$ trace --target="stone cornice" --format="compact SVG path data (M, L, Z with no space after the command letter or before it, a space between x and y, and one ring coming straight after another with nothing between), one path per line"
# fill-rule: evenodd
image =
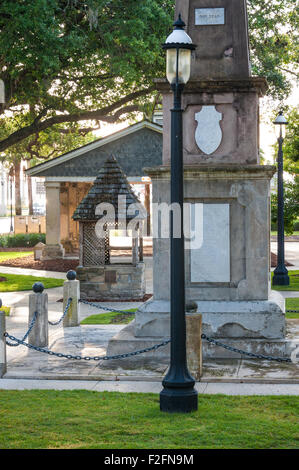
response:
M276 172L276 167L268 165L236 165L232 164L216 165L203 164L199 165L184 165L184 180L205 179L211 179L215 180L222 179L235 179L254 180L259 179L268 180L272 178ZM170 175L171 171L170 166L162 166L151 168L144 168L144 172L154 180L170 180Z
M184 94L193 93L205 93L246 92L255 92L259 94L259 96L264 96L264 95L268 89L268 84L266 79L262 77L251 77L246 79L209 80L189 81L184 90ZM162 93L171 93L170 83L164 78L154 80L157 90Z

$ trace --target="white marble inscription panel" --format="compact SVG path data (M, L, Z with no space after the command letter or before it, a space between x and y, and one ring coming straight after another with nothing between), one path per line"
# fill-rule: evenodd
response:
M191 283L225 283L230 282L230 208L229 204L213 204L203 203L203 242L201 247L190 250Z
M195 9L195 25L224 25L225 23L225 9L223 8L201 8L199 9Z

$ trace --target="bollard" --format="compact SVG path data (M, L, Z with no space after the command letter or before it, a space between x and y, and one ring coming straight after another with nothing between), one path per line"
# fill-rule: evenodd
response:
M188 367L191 373L195 380L200 380L202 373L202 337L201 339L202 331L202 315L197 313L186 313L186 325L187 347L187 357Z
M7 369L6 347L6 339L4 336L6 329L5 312L1 310L2 305L2 301L0 298L0 379L6 373Z
M64 312L67 305L68 298L73 298L67 313L63 320L63 327L74 327L79 325L79 316L80 306L79 302L80 296L80 281L76 279L76 272L71 270L67 272L67 279L64 283L63 290L63 310Z
M33 285L33 293L29 295L29 325L36 311L37 313L37 317L32 329L28 337L28 342L34 346L41 347L48 347L48 294L43 292L44 288L43 283L38 282Z

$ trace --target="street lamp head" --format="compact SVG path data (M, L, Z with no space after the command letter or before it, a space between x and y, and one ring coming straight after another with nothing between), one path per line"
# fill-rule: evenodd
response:
M181 15L179 15L178 20L173 24L174 28L173 32L168 37L163 47L167 52L167 56L166 63L167 61L166 73L168 81L172 84L180 84L184 85L189 81L191 70L191 53L196 47L192 42L192 40L188 34L184 31L185 24L182 20Z
M280 111L279 114L275 120L274 123L276 131L276 135L281 138L285 136L285 132L286 126L288 123L288 122L284 116L283 113L283 111Z

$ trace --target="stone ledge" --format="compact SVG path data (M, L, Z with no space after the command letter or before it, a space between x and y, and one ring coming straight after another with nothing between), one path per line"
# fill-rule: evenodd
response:
M262 301L202 301L194 300L197 306L197 313L202 313L203 332L208 336L216 338L224 337L228 338L275 339L279 340L285 338L285 301L281 294L277 292L272 292L268 300ZM135 327L135 335L140 338L144 337L169 336L170 332L170 302L151 299L141 306L136 312Z
M203 178L206 179L217 179L243 179L247 180L266 179L271 179L276 172L276 167L271 165L264 165L248 164L244 165L238 164L223 164L213 165L202 163L195 165L184 165L184 180L190 180ZM170 165L161 165L161 166L149 168L150 167L146 167L142 170L153 179L161 180L162 179L170 181L171 171Z
M253 92L258 93L260 97L264 96L269 86L265 77L250 77L243 79L230 79L190 80L184 88L184 94L193 93L214 93L249 92ZM169 82L164 78L159 78L154 80L157 90L163 93L172 93Z

